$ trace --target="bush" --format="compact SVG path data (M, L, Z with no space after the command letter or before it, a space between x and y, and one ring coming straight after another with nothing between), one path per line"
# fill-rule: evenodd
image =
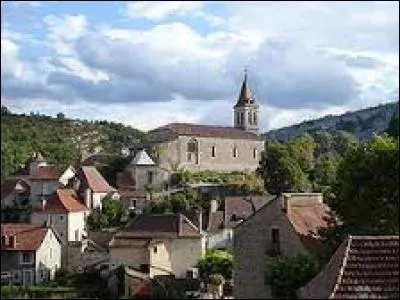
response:
M268 267L265 276L265 283L271 286L272 294L274 297L282 299L296 299L296 291L314 277L317 273L319 269L317 260L305 253L299 253L295 256L281 258L268 265Z
M212 284L217 285L221 285L224 281L224 277L220 274L211 274L209 277L209 282Z
M200 275L205 279L209 279L212 274L218 274L222 275L226 279L231 279L232 277L233 258L232 254L227 251L221 250L210 250L212 251L207 251L203 258L199 261L197 265L199 269Z

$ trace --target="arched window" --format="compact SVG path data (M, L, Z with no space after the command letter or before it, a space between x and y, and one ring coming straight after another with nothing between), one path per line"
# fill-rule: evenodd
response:
M248 122L251 126L253 122L253 118L252 113L250 110L248 113Z
M244 114L242 111L240 114L240 124L243 125L244 123Z
M253 158L256 159L258 158L258 150L259 149L255 148L253 150Z
M240 114L238 111L236 114L236 124L240 125Z
M232 154L234 158L238 157L238 150L236 146L233 148Z
M198 143L196 139L191 139L187 144L187 161L192 162L196 164L198 163Z
M257 125L257 114L258 113L254 112L253 117L253 124L256 125Z
M216 148L217 147L213 146L211 148L211 157L215 157L216 155Z

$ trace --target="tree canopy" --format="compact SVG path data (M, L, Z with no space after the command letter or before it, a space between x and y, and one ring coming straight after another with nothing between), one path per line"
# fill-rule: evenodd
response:
M218 274L222 275L224 279L232 279L233 258L232 254L227 251L221 250L208 250L205 254L197 264L201 277L208 280L212 274Z

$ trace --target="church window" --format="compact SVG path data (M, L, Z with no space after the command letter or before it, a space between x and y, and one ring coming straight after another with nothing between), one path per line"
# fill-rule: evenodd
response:
M232 153L234 158L238 157L238 150L236 146L233 148L233 153Z
M244 114L242 111L240 114L240 124L243 125L244 123Z
M216 148L217 147L213 146L211 148L211 157L215 157L216 155Z
M257 114L258 113L254 112L253 119L253 124L256 125L257 125Z
M253 158L256 159L257 159L258 155L258 150L259 149L255 148L253 150Z
M188 142L187 147L187 161L193 162L197 164L198 162L198 143L196 139L192 139Z
M236 114L236 123L239 124L240 124L240 114L238 111Z
M248 121L251 126L253 123L252 112L248 112Z

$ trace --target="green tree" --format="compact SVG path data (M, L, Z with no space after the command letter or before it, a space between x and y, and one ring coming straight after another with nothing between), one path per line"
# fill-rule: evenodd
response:
M104 214L102 214L100 209L94 209L88 217L87 223L90 230L100 230L104 228L108 227L109 223L107 216Z
M102 211L101 209L102 214L106 216L108 221L109 226L118 226L120 225L128 219L128 215L127 210L126 210L122 201L118 200L114 200L109 196L107 196L102 199Z
M304 135L296 137L290 140L287 144L288 150L292 158L297 161L300 167L304 173L308 173L313 168L314 160L314 153L316 146L314 139L311 135L305 133Z
M227 251L219 250L208 250L198 263L197 266L199 270L201 277L208 280L212 274L218 274L222 275L226 279L232 279L233 258L232 254Z
M261 159L259 168L257 169L257 173L263 177L265 189L272 194L279 194L283 192L290 192L305 191L310 188L310 184L306 175L301 168L299 163L291 154L286 145L278 143L267 142Z
M269 264L268 264L265 276L265 283L271 287L272 294L275 298L282 299L296 299L296 291L314 277L317 273L319 269L318 261L314 258L307 254L301 252L293 256L280 258Z
M399 230L399 145L398 140L385 136L374 136L371 140L360 145L347 153L338 168L338 174L337 183L334 187L335 198L330 203L331 208L335 211L345 226L347 233L354 234L398 234Z

